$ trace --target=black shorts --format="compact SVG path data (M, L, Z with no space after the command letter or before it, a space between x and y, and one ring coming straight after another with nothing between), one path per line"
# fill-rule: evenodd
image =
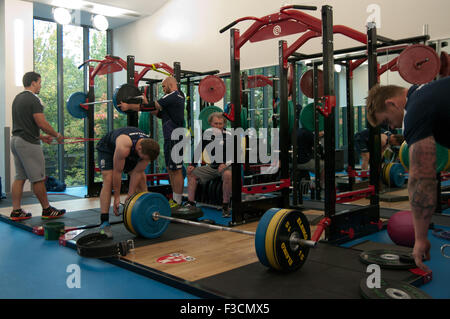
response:
M113 159L114 155L109 152L105 152L98 150L98 165L101 170L113 170ZM127 158L124 165L124 169L123 171L124 173L128 173L132 171L136 166L138 162L138 160L129 158Z
M171 155L172 150L173 146L180 142L176 140L169 140L165 139L164 142L164 152L165 162L167 170L175 170L182 169L183 165L183 163L182 159L183 153L182 149L180 150L179 155L181 160L179 161L174 161Z
M356 133L355 136L354 141L355 149L358 154L365 153L369 152L368 142L365 139L360 133Z

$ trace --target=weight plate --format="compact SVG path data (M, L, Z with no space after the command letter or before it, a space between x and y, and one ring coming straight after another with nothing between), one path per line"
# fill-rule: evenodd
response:
M421 290L405 282L391 280L381 279L379 288L369 288L367 283L367 279L363 278L360 283L360 292L363 298L368 299L432 299L430 296Z
M436 171L439 172L447 170L450 166L450 150L445 147L441 145L436 143L436 164L437 168ZM409 167L409 148L405 140L401 146L399 151L399 155L400 161L407 171Z
M219 77L214 75L209 75L204 78L200 81L198 89L200 95L203 100L209 103L214 103L220 101L224 97L226 90L225 84L223 80Z
M303 128L304 128L311 132L314 132L315 127L314 116L314 103L311 103L302 108L302 109L300 113L300 122ZM324 129L324 118L322 114L318 113L319 119L319 131L323 131Z
M258 224L255 237L255 248L257 256L260 262L266 267L270 267L269 261L268 261L266 253L266 243L265 245L266 237L266 233L269 225L274 215L281 209L277 208L272 208L267 210L261 218Z
M392 163L392 165L390 171L390 178L391 184L398 188L403 186L405 182L405 178L404 176L405 172L402 165L397 163Z
M401 77L406 81L412 84L423 84L432 81L438 74L440 70L440 59L435 50L428 46L420 44L416 44L409 46L400 53L397 62L398 71Z
M403 251L393 250L372 250L370 251L365 251L360 254L360 259L363 263L368 264L378 264L381 268L394 269L410 269L416 267L415 263L413 259L409 258L410 254Z
M313 69L310 69L303 74L300 80L300 87L303 94L310 98L314 98L314 92L313 73ZM323 73L321 70L318 70L318 92L319 96L317 97L323 97L324 95Z
M76 118L81 119L87 117L87 112L86 110L82 108L80 104L86 103L87 97L86 93L80 92L76 92L72 94L71 94L68 99L66 105L68 111L70 115Z
M125 83L119 87L117 87L114 91L112 100L115 108L118 112L122 114L126 114L127 112L122 111L118 105L122 103L123 102L125 102L129 104L141 104L142 100L139 98L135 98L142 95L142 93L139 88L132 84Z
M311 236L309 223L305 215L299 211L293 210L287 210L281 217L276 228L274 240L274 254L276 258L276 265L278 265L282 271L289 272L295 271L302 267L307 258L309 251L309 247L303 246L295 242L295 239L302 239L309 240Z
M129 231L135 235L139 235L138 234L135 230L132 224L132 219L131 221L132 214L136 200L145 194L146 194L146 192L142 192L140 193L136 193L131 196L126 203L124 207L123 214L123 221L126 228Z
M161 236L167 228L170 222L171 221L163 219L153 220L153 213L157 211L160 215L169 216L170 218L171 212L170 205L165 197L158 193L153 193L147 192L137 198L131 213L131 223L137 234L145 238L157 238Z

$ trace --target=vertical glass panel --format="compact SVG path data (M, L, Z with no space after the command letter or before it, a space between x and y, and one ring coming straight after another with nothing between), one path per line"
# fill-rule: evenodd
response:
M89 51L90 59L102 60L105 58L107 45L106 32L93 29L89 29ZM108 132L107 119L107 113L108 103L94 104L94 138L101 138ZM103 75L96 75L94 85L95 101L103 101L107 100L107 74ZM97 182L101 181L101 177L99 173L96 176L95 181ZM121 117L125 118L125 125L117 126L118 127L126 126L126 116L121 115ZM95 152L95 163L97 163L97 152Z
M70 96L76 92L83 92L84 88L83 81L83 69L77 69L83 62L83 28L78 26L67 25L63 27L63 67L64 101L67 101ZM67 186L79 186L85 184L85 147L84 143L69 143L64 145L64 152L65 182ZM71 116L67 109L66 105L64 105L64 135L68 137L84 137L84 119L78 119Z
M44 113L47 120L52 127L57 129L58 118L57 115L57 32L56 23L38 20L34 20L34 71L41 75L42 87L39 95L44 106ZM57 145L53 145L43 144L43 148L46 165L46 175L58 178L58 150Z

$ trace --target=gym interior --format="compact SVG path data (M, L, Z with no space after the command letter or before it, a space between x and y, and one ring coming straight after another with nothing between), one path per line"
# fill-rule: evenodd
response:
M408 190L409 149L405 142L387 147L382 154L380 136L386 132L367 123L366 97L371 86L392 84L404 87L425 84L450 76L450 26L448 1L387 1L313 0L306 2L262 0L238 1L234 0L78 1L37 1L0 0L0 56L0 180L0 299L395 299L450 299L450 203L449 190L450 150L441 146L437 152L437 203L428 232L431 259L424 261L431 271L417 269L413 258L414 232ZM196 208L171 208L167 202L173 197L163 153L146 168L148 192L128 194L129 176L122 174L120 215L108 212L113 237L99 237L101 174L94 145L108 132L126 126L138 127L163 146L162 120L148 112L124 112L120 109L119 92L127 83L151 101L163 98L162 80L174 76L185 97L185 127L192 146L210 126L208 119L213 112L224 113L227 129L235 131L229 216L222 216L223 183L220 177L198 185L195 196ZM21 206L33 215L30 219L15 222L10 218L15 167L11 152L12 104L16 95L23 91L22 76L27 71L39 72L43 80L39 95L47 122L66 138L63 143L41 143L45 158L47 196L51 205L67 210L65 215L55 220L41 219L41 207L28 181L25 185ZM314 135L311 171L298 167L300 145L296 142L299 130L306 130ZM368 129L369 168L364 168L354 135ZM187 164L191 158L185 154L183 202L188 196ZM256 153L254 139L267 147ZM271 170L273 155L277 158L275 170ZM401 127L388 134L403 134ZM208 165L204 157L196 165Z

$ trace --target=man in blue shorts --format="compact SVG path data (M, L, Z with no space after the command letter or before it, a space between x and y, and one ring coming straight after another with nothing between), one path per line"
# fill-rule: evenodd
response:
M428 267L423 263L423 259L430 260L430 243L427 237L430 222L436 207L437 190L436 169L436 142L450 149L450 136L449 132L450 118L450 76L420 86L416 85L409 88L405 88L393 85L383 86L376 85L369 92L367 99L367 114L369 123L373 126L387 125L391 128L403 128L403 134L409 146L409 179L408 184L409 198L411 206L415 231L415 242L413 253L416 265L424 271L429 271Z
M164 140L164 150L165 162L169 176L170 182L173 192L173 199L169 200L172 208L182 205L182 198L184 182L182 171L183 164L182 160L174 160L171 155L172 148L181 140L177 138L172 140L172 133L175 129L184 127L184 115L185 97L183 93L178 90L177 82L175 78L170 76L163 80L162 87L165 94L162 98L156 101L148 101L144 94L143 99L143 104L130 104L122 102L119 107L124 111L132 110L137 111L149 112L162 120L162 125ZM183 154L179 154L181 159Z
M96 147L98 154L98 164L102 174L103 183L100 195L101 222L104 227L109 225L109 212L112 192L114 192L114 201L113 208L114 214L119 215L120 194L122 179L122 173L126 173L130 175L130 179L127 199L136 192L143 192L148 190L145 170L149 163L155 160L159 154L160 150L159 144L154 140L150 138L140 129L133 127L124 127L112 131L106 134L98 143Z
M23 83L25 90L17 95L14 100L12 106L12 121L13 125L11 141L11 149L14 159L16 174L15 179L12 185L12 193L13 209L10 216L11 219L17 221L31 218L32 214L21 209L21 202L25 181L28 179L32 185L32 189L39 201L43 209L42 214L42 219L47 219L58 218L64 215L65 209L60 210L50 206L45 185L46 176L45 169L45 160L40 141L50 144L55 137L60 144L63 140L63 136L54 130L48 122L45 117L42 103L38 96L41 88L41 77L38 73L32 72L27 72L23 77ZM40 135L40 130L43 131L49 135Z

